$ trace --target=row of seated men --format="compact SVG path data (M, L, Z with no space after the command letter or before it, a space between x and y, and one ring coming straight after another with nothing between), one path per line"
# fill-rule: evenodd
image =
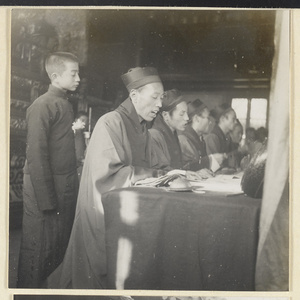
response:
M105 217L101 200L103 193L116 189L133 186L138 180L162 175L173 169L186 169L186 178L202 180L213 175L215 170L225 166L236 167L235 160L236 145L230 137L237 123L235 111L229 107L221 107L212 114L213 120L207 107L199 100L187 103L181 93L177 90L164 91L161 79L156 69L151 67L131 69L121 77L129 93L128 98L113 111L106 114L99 119L94 129L86 151L78 194L73 170L76 169L74 134L72 128L70 106L66 101L66 90L75 90L79 85L78 64L75 58L62 52L52 56L64 61L57 66L47 67L51 83L47 93L36 100L28 110L27 162L24 170L24 200L23 231L19 264L18 287L31 287L101 289L107 288L107 268L105 236ZM68 173L62 171L67 162ZM59 73L64 63L63 75Z
M165 99L173 99L174 108L169 106L166 101L161 109L161 113L156 118L149 126L151 135L157 152L160 153L159 157L161 164L170 169L175 168L182 168L186 170L198 171L202 170L202 174L205 178L205 173L203 169L215 170L224 166L232 169L228 172L241 169L245 169L254 155L259 149L267 137L267 131L263 126L256 130L252 127L247 127L245 141L241 145L243 134L243 127L239 120L233 118L229 125L223 122L232 115L234 116L234 111L225 105L218 106L210 112L208 108L201 100L197 99L193 101L187 102L178 90L171 90L166 92ZM73 128L75 136L75 147L78 166L78 174L80 179L86 148L87 141L84 137L84 133L87 129L88 118L87 113L82 111L77 113L75 122L78 123L77 128Z

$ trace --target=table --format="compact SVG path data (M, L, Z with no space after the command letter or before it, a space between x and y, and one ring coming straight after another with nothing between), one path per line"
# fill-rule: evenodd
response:
M160 188L133 187L114 190L104 194L102 199L105 215L108 279L109 288L126 289L169 290L208 290L249 291L254 290L255 265L258 237L259 215L261 200L248 197L244 195L234 196L229 196L223 193L209 192L202 194L191 192L175 192Z

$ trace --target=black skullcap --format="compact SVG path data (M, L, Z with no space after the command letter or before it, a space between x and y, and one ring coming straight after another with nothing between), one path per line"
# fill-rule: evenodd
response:
M200 99L197 99L189 103L188 104L188 115L190 119L195 115L198 114L203 111L204 108L208 108L207 107Z
M171 111L174 107L175 109L176 105L183 101L184 101L182 95L180 91L176 89L172 89L172 90L167 91L163 94L162 101L162 106L161 111Z
M129 92L133 89L136 89L141 87L147 84L158 82L162 83L161 82L161 80L156 69L152 67L138 67L130 69L127 73L126 73L121 76L121 78L126 87Z
M222 103L214 108L210 113L213 118L218 122L222 116L224 116L227 112L232 111L233 111L232 107L228 104L226 103Z

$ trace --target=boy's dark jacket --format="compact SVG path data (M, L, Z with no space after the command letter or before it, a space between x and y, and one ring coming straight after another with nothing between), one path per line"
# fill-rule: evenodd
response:
M76 170L76 158L75 151L74 134L72 130L72 124L74 117L72 106L67 99L67 96L65 92L51 85L50 84L48 92L36 99L28 109L26 117L28 129L27 140L26 161L24 169L24 174L30 174L30 176L40 210L48 210L55 209L57 205L57 193L65 192L60 190L59 185L55 180L55 175L62 175L69 176L74 174L77 175Z

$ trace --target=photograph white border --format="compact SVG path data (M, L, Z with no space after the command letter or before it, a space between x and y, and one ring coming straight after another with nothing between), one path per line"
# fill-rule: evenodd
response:
M289 9L291 13L290 25L291 41L290 47L291 59L290 70L291 78L290 82L291 92L291 127L290 136L292 141L291 154L291 202L290 212L291 220L290 241L291 245L290 254L291 261L290 284L290 291L286 292L248 292L196 291L142 291L140 295L165 296L175 295L182 296L210 296L227 297L234 296L239 297L243 296L247 297L251 296L258 297L289 297L292 299L300 299L300 285L299 283L300 275L300 202L298 199L298 190L300 174L300 156L299 152L300 146L300 140L297 131L300 125L300 72L298 68L299 62L300 40L300 10L296 9ZM120 295L120 291L82 290L52 290L8 289L8 234L9 230L8 221L8 204L9 164L8 160L9 152L9 116L10 58L10 7L2 7L0 10L0 25L1 35L0 51L1 59L0 78L1 82L0 91L2 98L0 110L1 114L0 123L1 128L0 133L0 159L2 166L0 169L1 187L0 218L1 222L0 231L0 269L2 272L0 275L0 290L1 300L12 299L14 294L54 294L77 295ZM121 294L128 295L133 294L137 295L140 291L134 291L126 290ZM69 9L77 7L65 7Z

